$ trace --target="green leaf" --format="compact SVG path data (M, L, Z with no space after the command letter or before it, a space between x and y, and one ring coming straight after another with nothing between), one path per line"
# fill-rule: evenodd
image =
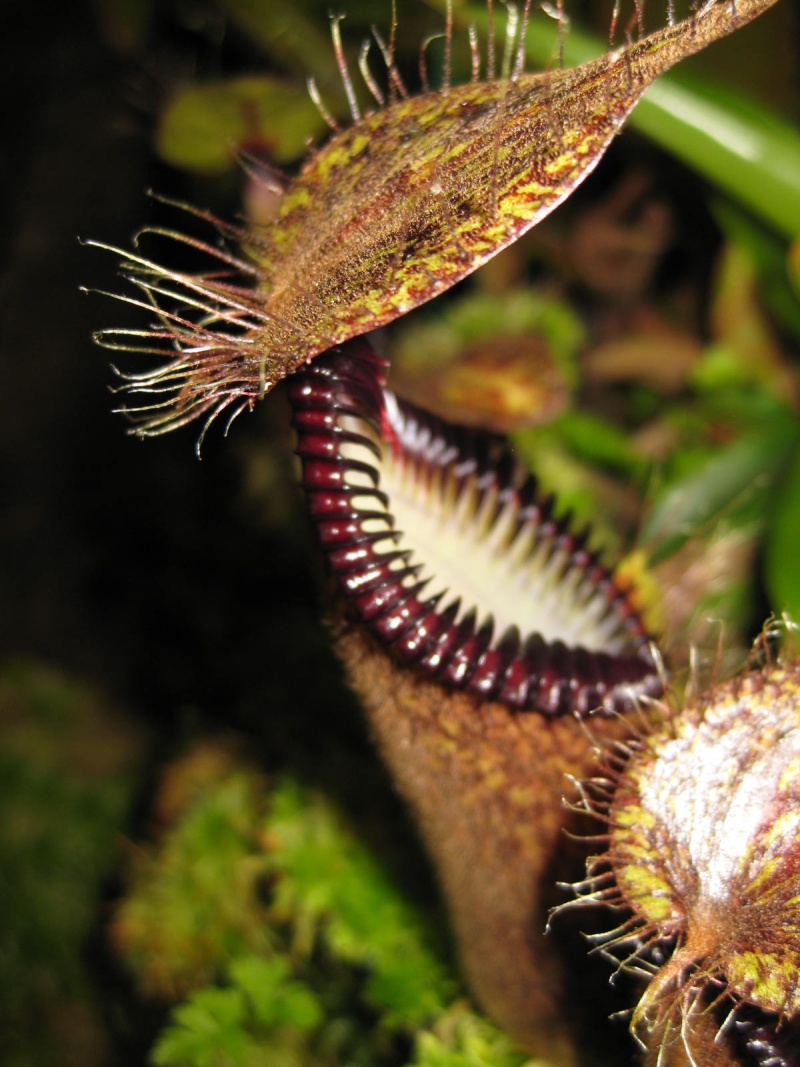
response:
M627 475L641 475L644 464L632 446L627 435L614 424L588 412L576 409L565 413L558 419L555 429L565 447L581 460L621 472Z
M574 375L574 364L577 350L585 340L585 330L572 305L548 292L539 292L528 288L507 290L501 295L482 292L470 293L459 301L455 301L440 310L436 320L443 319L459 337L462 343L472 343L481 339L490 339L500 333L523 333L539 331L547 338Z
M172 1025L165 1030L154 1047L151 1058L156 1067L238 1067L244 1065L253 1042L244 1029L245 1005L242 993L236 989L207 988L194 992L189 999L174 1010Z
M249 955L232 961L229 970L231 981L244 993L251 1012L257 1022L269 1028L286 1026L305 1031L314 1029L321 1024L323 1017L322 1009L316 994L304 983L293 978L288 960L282 957L267 958L255 955Z
M774 611L787 613L795 621L800 620L800 500L800 450L796 450L791 458L786 475L777 489L765 547L764 572L771 603Z
M309 139L318 136L325 124L305 89L270 77L243 77L229 81L186 87L174 96L162 113L156 135L156 149L165 161L175 166L208 174L219 173L234 165L236 149L243 149L277 163L291 161L304 153Z
M779 232L790 238L800 234L800 135L795 127L745 97L709 83L680 74L655 84L632 117L633 125L731 196L757 214Z
M652 562L665 558L709 524L745 507L758 510L763 506L769 486L789 450L797 439L798 429L791 413L776 413L771 425L763 425L715 454L664 491L655 503L642 528L641 543L650 549Z

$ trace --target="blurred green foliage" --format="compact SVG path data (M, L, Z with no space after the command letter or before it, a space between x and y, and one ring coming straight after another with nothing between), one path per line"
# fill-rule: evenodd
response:
M189 86L175 94L162 112L156 137L156 149L165 161L173 165L206 174L216 174L236 164L237 153L244 151L265 156L279 164L295 160L304 150L309 138L317 138L326 126L306 90L270 77L254 77L250 76L199 86Z
M87 963L87 945L95 933L106 881L120 864L120 828L127 814L142 761L145 735L88 685L33 660L5 664L0 671L0 865L0 1024L3 1037L3 1063L12 1067L83 1059L87 1066L102 1059L105 1039L99 1019L94 975Z
M136 850L129 891L118 909L114 925L116 943L142 992L177 1001L152 1053L152 1062L160 1067L245 1067L267 1063L281 1067L347 1064L476 1067L521 1067L527 1060L502 1034L456 999L461 993L434 917L409 902L388 869L330 797L286 775L269 783L225 744L204 741L166 769L155 806L162 818L155 843Z
M153 1051L152 1062L159 1067L230 1067L271 1063L279 1067L302 1067L307 1053L302 1037L321 1026L323 1010L315 993L307 984L292 977L289 962L281 957L266 958L252 954L234 958L230 963L225 986L198 989L173 1010L171 1025L163 1033Z
M178 830L170 833L157 853L137 853L132 891L127 897L113 927L114 942L138 977L144 994L172 998L212 980L226 959L257 950L266 950L270 943L267 914L259 898L259 881L266 873L266 859L259 850L259 815L264 805L264 783L255 775L212 761L209 769L203 761L207 750L195 755L195 774L211 774L214 788L188 797Z

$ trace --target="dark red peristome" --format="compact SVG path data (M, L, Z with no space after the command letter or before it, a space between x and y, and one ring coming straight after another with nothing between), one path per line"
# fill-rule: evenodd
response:
M325 353L295 374L288 384L304 486L326 559L340 586L360 618L398 657L446 684L521 710L535 710L549 714L618 709L662 688L645 630L626 593L587 547L588 533L572 534L564 521L553 516L553 498L541 498L534 477L521 477L510 450L496 437L449 425L397 399L385 388L387 364L363 338ZM492 488L505 503L511 495L518 508L518 525L533 524L537 538L550 539L551 553L567 551L571 567L581 570L579 581L570 585L592 596L598 589L605 599L604 614L612 617L627 646L622 654L565 645L561 640L546 641L538 632L522 636L514 626L495 639L492 617L479 624L477 611L462 612L456 589L426 599L423 588L429 582L413 580L422 567L401 544L403 533L393 527L392 502L381 489L381 449L404 453L429 470L449 468L462 486L469 479L480 495ZM364 462L345 455L347 444L367 449L375 462ZM391 552L385 549L389 539L399 546Z

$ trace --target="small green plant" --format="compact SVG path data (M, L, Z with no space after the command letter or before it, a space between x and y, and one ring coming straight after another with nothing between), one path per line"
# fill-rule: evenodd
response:
M319 1027L323 1019L323 1010L317 996L309 986L292 976L289 962L285 958L252 955L233 958L227 970L225 985L198 989L173 1010L170 1024L160 1037L152 1053L152 1063L158 1067L243 1067L268 1062L280 1067L298 1067L307 1062L303 1036Z
M164 820L156 844L136 850L129 892L118 907L114 929L117 946L143 993L173 1002L169 1019L151 1054L155 1067L249 1067L260 1064L306 1067L351 1063L371 1067L407 1063L416 1067L522 1067L528 1058L487 1021L456 999L462 995L433 916L407 901L389 870L329 797L289 776L268 783L226 746L210 742L203 742L165 771L157 808Z

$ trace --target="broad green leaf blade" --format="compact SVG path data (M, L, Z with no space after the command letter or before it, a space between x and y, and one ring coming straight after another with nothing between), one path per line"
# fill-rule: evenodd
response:
M636 111L635 126L730 195L757 213L774 228L791 239L800 233L800 134L796 128L755 103L722 88L682 76L677 76L653 85Z
M772 606L776 612L785 612L796 622L800 621L800 451L796 449L791 458L786 475L778 489L764 551L764 575Z
M722 450L693 472L669 488L660 496L643 525L640 542L649 550L653 563L663 559L679 548L685 541L735 509L749 503L763 507L770 484L799 436L796 421L788 412L783 415L777 413L771 424L761 426Z

